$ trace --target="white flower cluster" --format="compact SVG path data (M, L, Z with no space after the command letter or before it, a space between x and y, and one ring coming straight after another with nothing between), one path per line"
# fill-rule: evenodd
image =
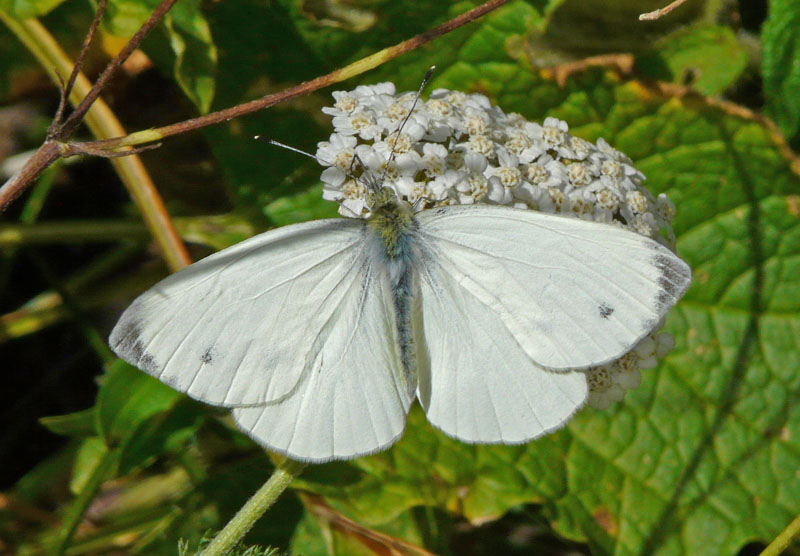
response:
M322 172L323 198L339 202L342 216L365 218L371 214L367 201L367 184L383 184L418 210L444 205L483 203L505 205L585 219L623 227L670 246L674 239L671 226L675 206L662 194L655 198L642 185L645 176L632 166L631 160L601 138L595 144L569 134L566 122L550 117L541 124L527 121L521 114L503 112L485 96L437 88L426 102L420 98L409 117L417 93L397 93L390 82L333 93L335 104L322 110L333 117L334 132L328 141L319 143L315 158L327 168ZM601 409L623 398L624 390L639 387L639 369L651 368L672 348L672 337L655 331L619 361L586 371L590 389L589 404Z

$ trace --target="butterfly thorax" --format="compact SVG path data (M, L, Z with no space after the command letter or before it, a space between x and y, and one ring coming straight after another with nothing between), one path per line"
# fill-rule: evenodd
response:
M398 199L394 191L384 187L380 191L370 194L369 202L371 209L371 214L368 220L368 224L371 230L377 235L385 249L387 255L391 260L406 259L409 255L409 239L410 235L416 227L416 223L413 217L411 206L406 202Z

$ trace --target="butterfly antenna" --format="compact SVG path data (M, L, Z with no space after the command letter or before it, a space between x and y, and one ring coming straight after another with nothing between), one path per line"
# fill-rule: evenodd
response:
M293 147L265 137L256 135L254 139L266 142L266 143L286 149L313 159L322 165L332 167L334 164L321 159L314 155ZM349 171L344 171L345 175L354 181L358 182L359 178L356 177L352 171L352 160L351 163L351 167ZM362 172L366 172L366 167L360 159L358 161L362 167Z
M400 134L411 116L421 96L422 92L430 79L435 69L435 66L431 66L423 79L409 111L405 118L404 118L396 132L397 134L391 150L390 155L383 172L380 181L381 185L385 180L386 174L390 165L395 157L395 151Z
M359 179L363 182L366 187L374 192L378 192L379 186L379 182L372 173L368 171L367 167L360 158L358 154L355 153L350 165L351 172L357 162L361 170L361 175Z
M320 159L314 155L297 148L290 146L262 136L256 135L254 139L266 142L266 143L286 149L305 156L313 159L323 165L330 166L333 164L326 161Z

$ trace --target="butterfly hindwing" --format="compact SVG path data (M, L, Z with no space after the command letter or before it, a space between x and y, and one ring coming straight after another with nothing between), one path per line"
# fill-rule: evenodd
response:
M487 306L433 259L422 257L419 276L421 302L416 325L424 330L425 346L424 356L418 356L419 399L431 423L449 435L467 442L494 443L519 443L535 438L560 427L583 405L587 395L587 382L583 372L553 372L540 367L525 353L494 310Z
M416 380L401 362L391 288L385 265L376 265L372 257L365 257L357 270L359 287L349 286L329 324L325 334L319 338L311 368L303 376L292 394L280 402L253 407L234 408L233 415L237 424L255 438L272 449L299 459L318 462L373 453L393 443L402 433L410 405L416 395Z

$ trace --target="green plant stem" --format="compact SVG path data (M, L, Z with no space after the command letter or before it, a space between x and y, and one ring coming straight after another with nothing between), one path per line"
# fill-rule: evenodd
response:
M93 470L88 480L70 506L58 531L57 540L53 554L60 556L65 553L84 515L103 482L107 479L116 463L118 455L117 450L110 450L105 453Z
M190 264L191 260L167 212L163 202L139 156L132 155L127 157L110 159L112 164L139 209L148 228L159 245L168 264L173 271ZM59 83L59 75L70 75L73 64L44 26L35 19L17 20L0 11L0 19L33 54L55 83ZM95 137L102 139L125 135L125 130L107 104L98 98L86 114L85 123ZM71 91L69 101L76 106L91 90L90 82L82 73L78 73L74 87ZM55 161L61 154L61 144L46 142L34 157L38 156L48 162L43 168ZM13 191L7 194L13 198ZM5 201L0 205L5 206Z
M60 160L55 163L44 171L36 182L19 216L19 227L31 226L36 222L52 187L61 165ZM0 290L4 290L18 254L19 242L12 242L3 252L3 257L0 263ZM3 235L2 226L0 227L0 239ZM2 239L0 240L0 247L4 246Z
M247 502L216 536L201 554L201 556L224 556L236 545L275 501L278 497L300 473L305 465L286 458L276 469L272 475L267 481Z
M151 237L145 226L138 221L67 220L69 221L48 221L37 224L0 224L0 246L8 246L36 244L82 244L95 242L106 243L119 240L145 241Z
M787 526L766 548L761 554L760 556L777 556L785 551L800 533L800 515L797 515Z
M51 220L35 223L16 223L0 224L0 247L11 248L22 245L108 243L120 240L132 242L145 242L152 238L142 221L124 220L72 220ZM173 219L176 229L185 241L205 244L218 250L228 246L234 242L252 236L256 231L253 226L234 214L227 214L187 217L177 217ZM225 239L232 235L234 239Z
M112 280L106 280L97 284L101 279L114 272L140 250L136 245L125 245L100 258L68 279L63 287L80 300L80 306L85 310L104 305L127 295L131 295L142 290L143 285L148 286L164 275L162 269L155 269ZM69 315L60 296L56 291L48 290L32 298L17 310L0 315L0 343L15 338L36 332L46 327L61 321Z

